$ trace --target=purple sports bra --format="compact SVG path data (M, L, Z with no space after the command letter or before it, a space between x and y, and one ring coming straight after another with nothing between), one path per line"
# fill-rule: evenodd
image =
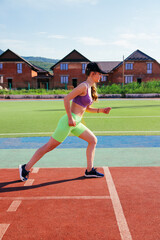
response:
M91 95L89 95L89 89L87 86L87 94L84 96L79 96L81 95L76 96L73 100L73 102L81 106L86 108L87 106L92 104L93 102Z

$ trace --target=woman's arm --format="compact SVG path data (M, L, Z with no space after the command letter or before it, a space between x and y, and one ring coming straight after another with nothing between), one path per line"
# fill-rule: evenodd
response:
M93 113L102 113L109 114L109 113L111 109L110 107L104 108L93 108L89 106L86 108L86 112Z

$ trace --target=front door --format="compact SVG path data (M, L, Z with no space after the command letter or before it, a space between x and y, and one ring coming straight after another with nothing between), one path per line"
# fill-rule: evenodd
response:
M11 89L12 87L12 78L9 78L8 81L8 88Z
M137 78L137 83L141 84L142 80L141 78Z
M77 87L77 79L75 78L72 79L72 85L75 87L73 88Z
M49 86L49 82L47 79L46 81L38 80L38 88L45 89L47 89L48 91Z

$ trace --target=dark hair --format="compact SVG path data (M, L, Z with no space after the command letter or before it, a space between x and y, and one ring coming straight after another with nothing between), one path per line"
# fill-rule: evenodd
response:
M86 75L89 76L90 72L98 72L102 74L106 74L107 73L103 71L96 62L89 62L86 67Z
M98 97L97 90L95 82L94 84L91 88L91 94L93 101L97 101ZM90 70L92 69L86 67L85 73L87 77L89 76L92 71L93 73L93 70ZM88 63L87 67L89 65Z

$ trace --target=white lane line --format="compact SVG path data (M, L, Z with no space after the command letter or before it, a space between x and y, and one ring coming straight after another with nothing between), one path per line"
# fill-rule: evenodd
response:
M105 117L101 117L100 115L100 117L96 116L93 116L89 117L83 117L86 119L92 119L96 118L101 119L115 119L119 118L117 119L122 118L122 119L125 118L160 118L160 116L114 116L110 117L110 116Z
M118 131L114 130L116 131L93 131L93 133L160 133L160 131L151 130L149 131L133 131L135 130L129 131ZM0 134L0 136L11 136L9 135L13 136L12 135L16 136L17 134L17 136L20 135L42 135L40 134L46 135L50 135L54 133L52 132L41 132L37 133L6 133Z
M10 224L0 224L0 240L2 240L2 239Z
M92 131L95 133L160 133L160 131L118 131L114 130L116 131Z
M0 136L7 135L33 135L37 134L38 135L45 134L49 135L47 134L53 134L53 132L38 132L36 133L6 133L0 134Z
M22 201L20 200L14 200L9 207L7 211L8 212L15 212L17 210L20 205Z
M0 197L0 200L32 200L30 201L35 200L66 200L70 199L70 200L74 199L81 200L82 198L82 200L99 199L97 200L104 199L111 199L110 196L38 196L34 197Z
M117 222L121 237L122 240L132 240L132 238L127 222L119 199L118 194L115 187L111 174L108 167L104 167L103 169L104 169L105 176L108 187L114 210Z
M31 186L33 184L34 180L35 179L29 179L25 182L24 186Z
M39 169L38 167L35 167L33 168L31 173L38 173Z

